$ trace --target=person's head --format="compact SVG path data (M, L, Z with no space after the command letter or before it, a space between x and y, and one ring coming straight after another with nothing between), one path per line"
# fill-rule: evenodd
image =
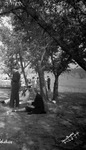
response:
M18 70L17 69L13 69L13 73L18 72Z
M14 72L18 72L19 70L20 69L16 66L14 66L13 71Z
M18 71L15 67L13 70L13 72L17 72Z
M34 88L34 90L35 94L39 93L40 95L40 89L36 88Z

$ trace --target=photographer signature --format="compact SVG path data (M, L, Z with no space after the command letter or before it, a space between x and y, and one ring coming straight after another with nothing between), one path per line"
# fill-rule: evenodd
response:
M12 144L12 141L8 141L6 140L0 139L0 144Z
M62 143L66 144L66 143L71 141L74 140L75 137L76 139L79 134L79 132L75 132L77 133L71 133L68 137L67 135L65 139L61 141Z

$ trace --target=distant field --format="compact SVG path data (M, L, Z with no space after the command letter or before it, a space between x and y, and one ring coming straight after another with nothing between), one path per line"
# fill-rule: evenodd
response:
M59 80L59 91L64 92L64 91L67 92L65 91L69 92L73 92L86 93L86 79L82 79L76 78L69 76L62 76L64 77L61 76Z
M76 76L72 76L71 74L64 74L60 76L59 79L59 92L75 92L82 93L86 93L86 78L80 79L80 78ZM51 79L51 90L53 90L54 80L54 76L51 74L49 74L49 75Z
M4 87L2 86L6 87L9 86L10 88L11 81L9 80L4 80L0 79L0 87Z

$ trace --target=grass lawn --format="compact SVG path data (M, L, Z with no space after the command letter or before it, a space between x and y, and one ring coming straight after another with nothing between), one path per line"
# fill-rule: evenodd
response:
M65 139L66 136L72 134L70 133L79 131L80 133L80 128L76 125L85 126L86 128L86 94L84 93L70 93L66 92L64 93L59 93L57 106L56 104L48 103L49 109L50 110L47 114L35 115L37 114L28 115L28 114L24 112L20 112L16 113L15 112L11 112L7 114L7 112L9 108L8 107L0 106L0 120L2 124L0 124L0 138L3 138L8 140L11 141L17 145L19 149L24 150L63 150L63 148L64 147L65 150L70 149L74 149L73 146L75 146L73 141L66 144L63 144L63 147L61 147L58 146L62 139ZM85 149L86 149L86 143L81 147ZM77 137L77 145L79 145L80 139L79 141ZM79 150L80 147L79 146L77 150ZM5 147L6 149L7 150L7 147Z

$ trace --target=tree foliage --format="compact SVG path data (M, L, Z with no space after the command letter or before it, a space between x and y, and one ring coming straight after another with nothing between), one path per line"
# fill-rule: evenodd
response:
M55 1L57 0L47 0L41 1L33 0L35 1L25 0L12 0L14 1L8 0L9 1L5 0L2 2L1 3L1 15L5 15L11 13L16 14L18 18L19 18L23 21L22 22L28 21L28 18L26 21L26 17L31 19L32 21L35 20L38 24L38 25L44 29L44 31L48 33L53 39L62 49L64 51L72 57L82 68L86 70L86 60L85 41L85 35L86 29L85 31L86 17L86 5L85 1L79 1L75 0L71 1L67 0L63 1L61 0ZM28 23L27 25L27 30L28 28ZM20 16L22 15L23 17Z

